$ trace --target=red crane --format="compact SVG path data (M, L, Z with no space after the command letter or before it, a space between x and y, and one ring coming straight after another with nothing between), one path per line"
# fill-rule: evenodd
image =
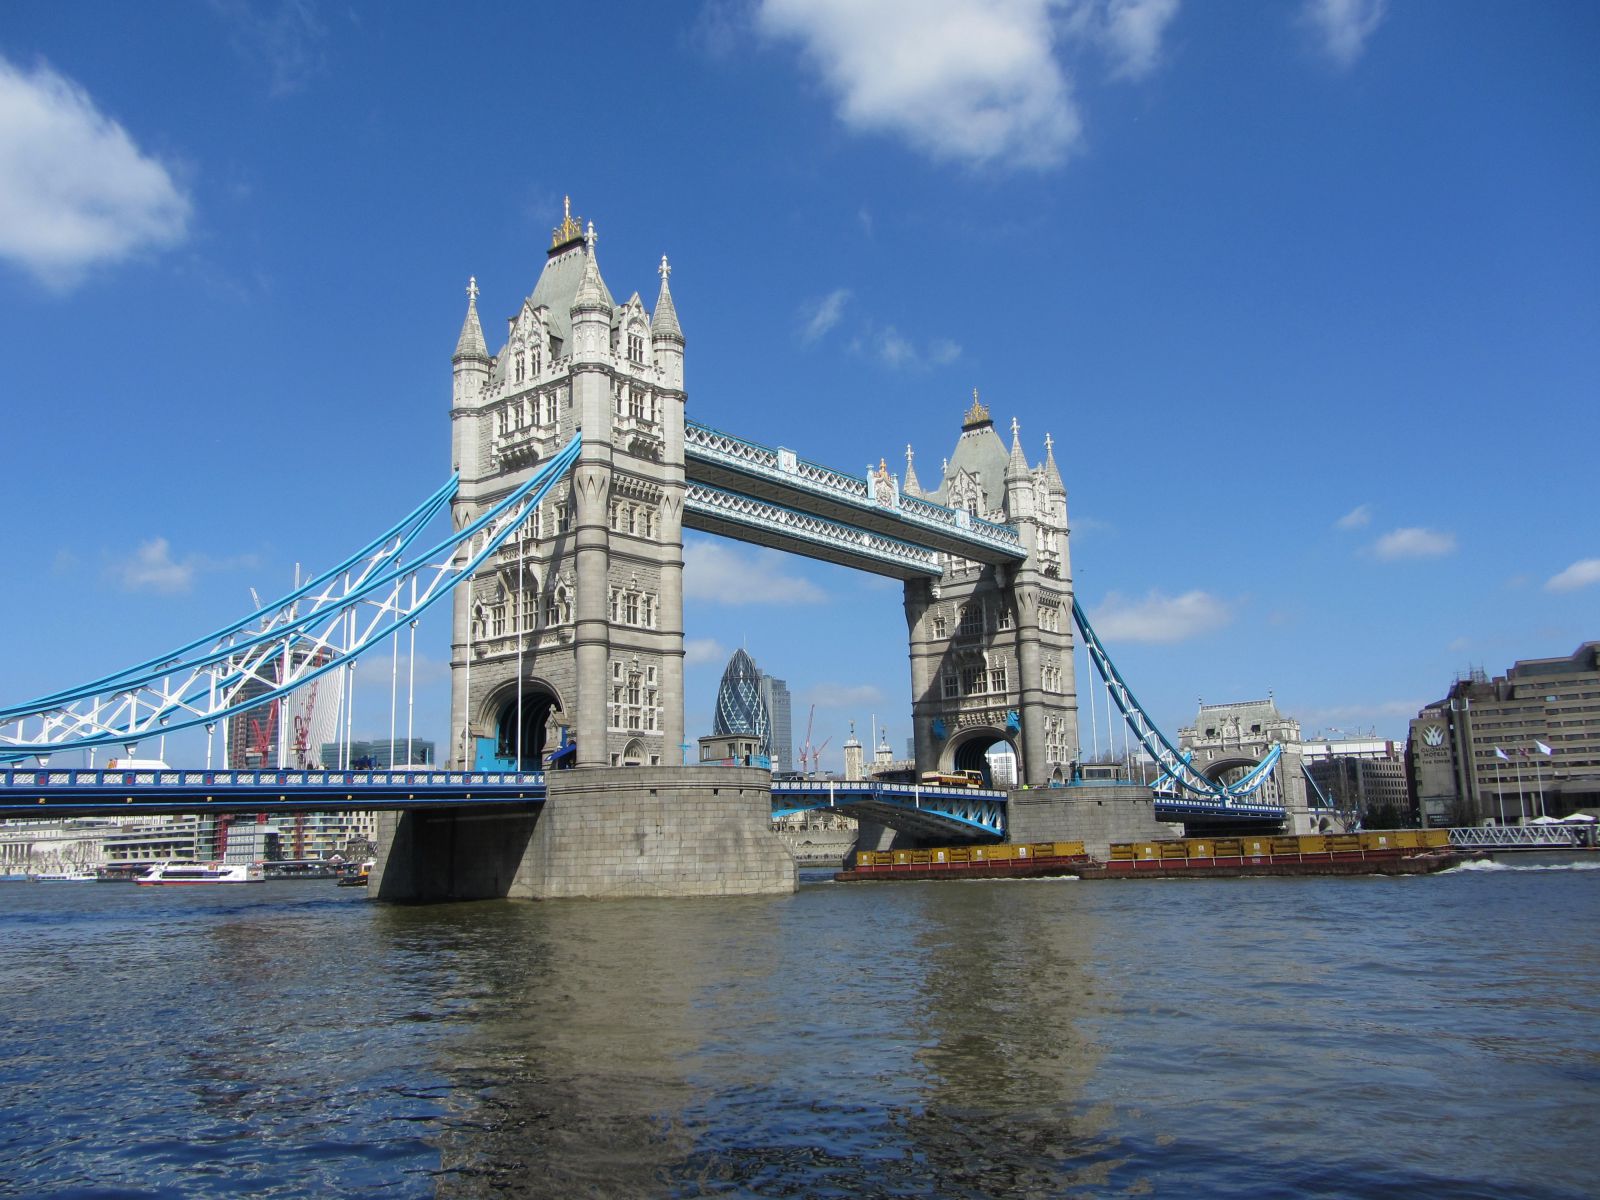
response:
M805 740L800 749L799 754L801 773L803 778L820 771L820 754L832 738L827 739L819 746L812 743L812 729L814 720L815 704L810 707Z

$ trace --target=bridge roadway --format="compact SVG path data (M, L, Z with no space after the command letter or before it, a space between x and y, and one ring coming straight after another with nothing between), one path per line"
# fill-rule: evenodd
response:
M205 813L224 814L321 811L400 810L538 806L546 797L544 772L236 770L165 769L125 770L8 767L0 771L0 818L12 819ZM875 781L779 780L772 783L772 810L775 817L830 807L919 836L962 840L1001 839L1007 835L1007 793L1001 790L932 787ZM1173 821L1215 819L1282 821L1282 808L1234 801L1226 810L1213 801L1155 797L1157 819Z
M546 792L544 772L233 770L149 769L136 771L13 767L0 770L0 818L18 819L206 813L234 814L511 807L531 807L544 803ZM846 808L852 814L926 836L1002 838L1005 833L1006 792L975 789L939 789L910 785L821 781L776 781L773 786L773 816L826 807Z

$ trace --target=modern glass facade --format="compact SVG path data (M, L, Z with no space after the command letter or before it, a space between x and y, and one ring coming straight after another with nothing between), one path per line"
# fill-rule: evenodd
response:
M742 648L733 654L724 672L717 691L712 736L747 735L760 738L764 753L770 753L770 717L761 693L761 674L750 657Z

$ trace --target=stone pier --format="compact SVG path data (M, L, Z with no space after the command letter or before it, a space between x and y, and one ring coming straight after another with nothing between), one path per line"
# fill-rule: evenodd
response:
M771 824L770 776L765 770L719 767L696 768L583 768L549 773L547 799L541 811L515 814L496 811L395 814L382 822L380 850L370 894L379 900L422 901L510 898L692 897L790 893L799 885L795 859Z
M1111 843L1182 835L1182 826L1159 821L1155 816L1153 796L1148 788L1124 783L1087 783L1062 787L1011 791L1008 802L1008 842L1082 841L1089 856L1102 860L1108 858Z

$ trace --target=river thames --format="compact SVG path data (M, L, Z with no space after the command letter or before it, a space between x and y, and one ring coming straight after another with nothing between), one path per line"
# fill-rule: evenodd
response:
M378 906L356 891L308 881L168 890L101 884L0 884L0 1194L86 1197L1065 1196L1590 1197L1600 1190L1595 1134L1600 1108L1600 870L1459 870L1436 877L1109 882L808 883L792 898Z

